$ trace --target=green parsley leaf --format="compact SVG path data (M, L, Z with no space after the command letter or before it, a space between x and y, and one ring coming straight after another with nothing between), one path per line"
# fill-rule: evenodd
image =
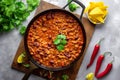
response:
M68 4L70 5L68 6L70 11L72 11L72 12L76 10L76 9L80 7L75 3L70 3L72 4ZM69 3L71 0L68 0Z
M57 44L57 49L60 51L64 49L64 45L60 45L62 44L58 45Z
M34 6L38 6L40 1L41 0L27 0L28 5Z
M23 64L24 67L29 68L30 66L30 64Z
M28 11L32 11L33 9L33 7L32 6L28 6Z
M31 13L28 12L24 13L23 18L23 20L27 20L26 19L30 14Z
M61 41L60 43L63 45L66 45L67 41L64 39L62 40Z
M65 74L66 75L62 75L62 80L68 80L69 78L69 76Z
M7 31L9 30L9 27L7 25L3 25L3 29Z
M21 1L16 3L16 7L17 7L19 11L25 11L26 9L26 5L22 2Z
M35 6L38 6L40 1L41 0L27 0L28 7L28 11L31 11L35 9Z
M23 35L25 34L26 28L25 26L22 26L20 30L20 34Z
M54 41L55 46L56 45L60 44L60 42L61 40L56 38Z
M7 5L9 5L15 2L17 0L2 0L1 2Z
M0 3L0 32L9 31L15 28L16 27L17 28L21 25L23 21L27 19L27 18L30 14L30 12L34 10L39 4L40 0L26 0L27 3L23 3L22 0L1 0ZM29 8L30 6L31 8L32 9Z
M5 8L5 13L7 17L11 17L13 13L15 10L15 4L12 4L6 7Z
M14 29L14 26L12 22L11 21L9 26L11 30Z
M15 20L15 24L17 28L21 23L21 20Z
M56 39L53 41L56 46L56 48L60 51L64 49L64 47L66 44L67 43L66 36L62 34L58 34L60 35L57 35Z
M62 34L61 34L56 37L59 39L66 39L66 36Z

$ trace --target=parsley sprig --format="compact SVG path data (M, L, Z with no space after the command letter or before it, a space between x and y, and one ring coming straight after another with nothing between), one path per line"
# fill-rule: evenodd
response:
M78 7L79 9L79 6L75 3L70 3L68 6L70 11L74 12ZM68 4L70 1L72 0L68 0Z
M0 3L0 32L5 32L10 31L16 27L17 28L21 25L23 21L25 21L30 14L30 12L34 10L39 4L40 0L26 0L26 5L23 1L22 3L22 0L1 0Z
M64 49L64 47L67 43L66 36L62 34L61 34L57 35L57 36L54 41L54 45L56 45L56 48L60 51Z
M62 80L68 80L69 78L69 76L65 74L63 75L62 76Z

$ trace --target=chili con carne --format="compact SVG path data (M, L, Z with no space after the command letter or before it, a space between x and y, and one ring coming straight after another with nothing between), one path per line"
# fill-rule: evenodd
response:
M79 56L82 50L84 42L84 37L82 31L81 25L79 24L77 20L75 20L73 16L67 14L61 11L59 11L51 12L53 11L46 13L39 16L30 26L30 27L27 38L27 44L30 54L32 57L38 64L49 67L50 68L58 68L63 67L69 65L76 60ZM61 49L61 46L60 46L53 45L57 43L54 43L55 38L56 40L57 35L60 35L60 36L57 37L63 37L68 42L61 42L61 44L64 44L64 49ZM64 35L65 36L61 36L60 34ZM58 49L59 47L59 51Z

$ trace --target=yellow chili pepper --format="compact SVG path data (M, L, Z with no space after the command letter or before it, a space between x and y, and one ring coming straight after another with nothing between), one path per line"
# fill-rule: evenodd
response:
M94 74L92 72L86 75L86 80L94 80Z

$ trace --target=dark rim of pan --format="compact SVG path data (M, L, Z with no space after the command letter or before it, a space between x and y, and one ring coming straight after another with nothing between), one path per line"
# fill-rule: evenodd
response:
M69 68L71 66L77 61L78 61L83 54L84 50L85 50L86 42L86 33L82 23L81 22L75 15L63 9L50 9L45 11L44 11L35 16L30 22L27 27L27 29L24 36L24 42L25 50L29 59L31 60L31 62L35 64L38 68L42 68L46 70L55 71L57 71ZM71 16L76 20L77 20L77 21L79 24L82 30L83 35L84 39L83 47L82 48L79 56L70 64L66 66L57 68L50 68L41 64L37 63L37 61L33 59L30 53L29 49L27 45L27 39L29 30L32 23L40 16L45 14L49 12L57 12L55 11L60 11L65 13Z

